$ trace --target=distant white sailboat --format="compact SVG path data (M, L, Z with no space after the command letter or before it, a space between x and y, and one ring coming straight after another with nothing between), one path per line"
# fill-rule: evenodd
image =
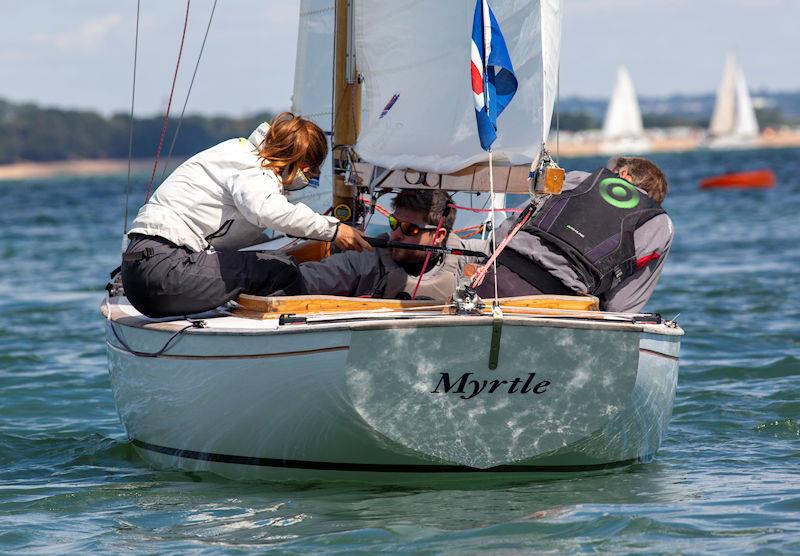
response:
M706 146L713 149L723 149L746 148L754 146L759 134L759 129L754 109L743 71L738 65L734 53L728 53L722 79L717 92L714 110L709 127Z
M602 134L601 150L604 154L641 153L646 152L650 149L649 140L645 137L641 114L635 90L627 69L623 66L618 66L616 80L611 99L605 116Z

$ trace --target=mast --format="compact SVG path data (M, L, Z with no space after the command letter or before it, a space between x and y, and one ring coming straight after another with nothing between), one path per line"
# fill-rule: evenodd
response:
M346 184L344 174L341 170L346 165L350 147L355 144L360 126L360 110L361 94L356 67L354 36L354 0L336 0L335 10L334 68L333 118L334 122L332 144L335 148L332 154L334 167L333 178L333 214L342 221L354 223L358 216L354 208L355 191L353 187Z

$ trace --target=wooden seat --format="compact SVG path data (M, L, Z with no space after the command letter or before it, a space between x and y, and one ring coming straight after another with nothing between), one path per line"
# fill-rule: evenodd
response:
M242 294L235 300L242 306L232 311L237 317L262 319L275 318L282 314L308 314L377 311L401 311L411 309L421 310L427 307L449 313L450 302L446 300L409 300L362 298L318 295L307 295L283 297L266 297ZM599 299L591 296L573 296L536 295L530 296L503 298L499 300L502 309L510 313L533 312L537 310L590 311L599 311ZM487 302L486 313L491 313L491 304Z

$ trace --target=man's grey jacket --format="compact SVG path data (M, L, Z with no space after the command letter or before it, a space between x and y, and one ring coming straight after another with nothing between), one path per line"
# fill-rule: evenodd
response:
M671 219L665 214L660 214L647 221L634 231L635 254L637 260L644 259L655 252L659 254L658 258L651 260L631 276L601 296L602 309L606 311L619 312L641 312L654 290L671 246L673 237L673 227ZM535 262L565 285L569 289L577 293L586 292L588 288L566 258L556 249L532 234L520 232L505 247ZM572 190L591 174L585 172L573 171L566 174L563 190ZM515 221L509 218L500 226L498 234L498 244L513 227Z

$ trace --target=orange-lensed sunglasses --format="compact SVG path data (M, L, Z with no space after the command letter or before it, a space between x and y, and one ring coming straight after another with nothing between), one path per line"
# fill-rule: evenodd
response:
M409 222L402 221L398 219L393 215L389 215L388 219L391 230L395 230L399 227L403 234L409 237L413 237L418 235L423 231L436 229L436 227L425 227Z

